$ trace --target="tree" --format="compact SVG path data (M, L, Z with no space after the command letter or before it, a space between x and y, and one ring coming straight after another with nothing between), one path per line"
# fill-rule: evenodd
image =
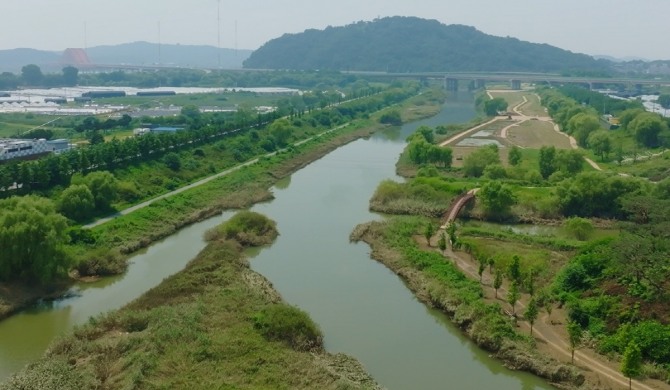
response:
M637 376L641 374L642 364L642 355L640 349L637 344L633 340L627 346L622 358L621 368L620 368L623 375L629 378L629 389L633 388L632 387L632 378Z
M522 153L520 148L516 146L514 146L509 150L508 155L508 160L510 164L511 165L515 166L519 165L522 159Z
M112 202L116 200L118 192L118 183L114 175L107 171L97 171L89 174L83 177L79 175L73 176L72 181L73 184L82 184L86 185L94 196L96 210L106 210L110 208Z
M435 231L434 227L431 222L427 222L429 223L425 226L424 232L424 236L426 239L427 244L430 248L431 245L430 240L433 235Z
M503 217L508 215L512 205L516 204L516 199L509 186L503 184L499 181L492 181L485 183L477 193L477 197L481 200L484 210L489 216L496 217Z
M539 314L539 311L537 302L535 298L531 298L524 313L524 316L529 323L530 325L530 334L532 337L533 331L533 326Z
M0 280L18 280L26 282L38 282L44 284L66 275L70 264L70 258L64 250L64 246L68 241L66 218L56 212L54 204L51 200L34 196L14 197L0 201L0 258Z
M510 264L508 268L508 275L511 281L516 282L520 282L522 274L521 271L520 261L520 257L518 255L514 255L512 258L512 262Z
M668 125L662 118L660 115L652 113L644 113L636 116L629 126L635 134L635 138L639 144L652 148L660 146L661 142L659 135L668 131Z
M582 329L580 325L574 321L570 321L567 326L567 328L571 350L571 363L574 363L574 357L575 349L580 345L582 338Z
M507 178L507 172L501 164L496 163L488 165L484 170L483 176L491 180L498 180L502 179Z
M507 295L507 300L510 305L511 305L512 309L512 314L516 316L515 307L516 303L520 297L520 292L519 294L518 286L516 281L512 281L510 288Z
M570 175L574 175L582 171L584 166L585 161L582 154L581 150L570 149L572 150L561 150L557 152L554 164L555 168Z
M32 86L39 86L43 82L44 76L41 71L40 67L34 64L30 64L22 67L22 73L21 77L25 85Z
M438 247L443 254L446 250L447 246L446 235L444 231L442 231L439 238L438 243Z
M591 235L593 233L594 229L593 225L590 220L584 218L576 217L572 217L565 220L564 223L565 229L578 240L583 241L587 240Z
M486 258L482 258L481 260L480 258L478 270L479 280L479 281L481 285L482 281L483 274L486 268L487 263L487 259Z
M598 116L592 113L579 113L571 118L568 123L568 132L574 136L580 146L586 146L586 142L590 134L601 128Z
M286 118L281 118L283 119L275 120L269 127L269 131L275 142L279 147L286 147L291 136L293 131L292 126Z
M202 118L202 114L200 110L197 106L193 105L186 105L181 108L180 114L187 119L190 124L196 126L200 124Z
M548 146L544 146L540 148L539 161L539 167L540 173L545 180L555 172L556 168L555 160L556 156L556 150L554 146L546 147Z
M497 145L489 145L484 147L483 147L476 150L465 158L463 164L463 171L467 176L476 177L480 177L488 165L500 163L499 151Z
M71 66L67 66L62 69L63 79L65 86L72 87L77 85L78 83L78 74L79 70L75 67Z
M173 152L172 152L165 155L164 160L165 163L168 168L174 171L179 171L181 167L181 160L178 154Z
M612 137L607 131L603 130L599 130L590 134L587 140L588 147L592 149L594 153L595 153L601 157L601 161L604 161L612 150Z
M666 110L670 108L670 94L661 94L657 99L657 103L663 108Z
M73 185L64 190L59 198L58 209L67 217L78 222L84 221L92 215L95 208L95 202L94 197L89 188L86 185L81 184L77 185Z
M497 296L498 290L502 285L503 279L503 274L501 270L497 268L496 269L494 279L493 286L495 290L495 298L499 297Z
M507 101L503 98L498 97L498 98L491 99L484 102L484 110L487 116L496 116L500 112L507 110L508 106Z
M455 222L450 222L447 226L446 231L449 236L449 240L453 249L455 244L456 246L457 240L456 232L457 228Z

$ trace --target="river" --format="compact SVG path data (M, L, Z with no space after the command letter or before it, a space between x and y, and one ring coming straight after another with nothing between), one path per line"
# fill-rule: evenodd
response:
M368 245L348 243L349 233L357 224L381 217L368 211L368 202L378 183L386 178L395 178L394 165L404 146L404 139L419 126L467 122L474 116L472 95L463 95L451 99L437 116L377 134L369 139L352 142L299 171L273 188L275 200L253 207L276 221L281 235L272 246L250 252L252 267L269 279L288 302L306 310L324 331L327 351L346 353L358 358L379 383L391 389L430 389L451 388L474 389L550 389L549 385L534 376L508 370L473 344L440 313L429 309L418 301L398 277L370 257ZM156 284L166 276L176 272L203 247L202 233L228 216L228 214L189 227L135 256L127 275L90 284L75 286L73 297L47 304L43 304L0 322L0 379L7 377L26 363L39 357L53 338L93 315L120 307Z

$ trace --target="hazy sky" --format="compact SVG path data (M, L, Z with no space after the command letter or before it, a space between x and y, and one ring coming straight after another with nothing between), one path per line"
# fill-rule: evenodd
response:
M444 23L471 25L488 34L514 37L533 42L546 43L576 52L611 55L619 57L635 56L651 59L670 59L670 0L372 0L79 0L0 0L0 49L27 47L60 51L69 47L81 47L139 41L170 43L217 45L219 25L221 47L256 49L270 39L311 28L321 29L327 26L338 26L379 17L399 15L436 19Z

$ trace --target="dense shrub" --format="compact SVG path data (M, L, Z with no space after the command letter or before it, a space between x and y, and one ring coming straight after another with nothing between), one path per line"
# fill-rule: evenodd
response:
M256 314L253 319L255 328L267 339L285 342L291 347L300 351L307 351L323 348L323 337L319 328L304 311L292 306L284 304L277 304L268 306Z
M208 232L205 238L209 241L213 241L222 238L236 240L241 244L247 246L257 246L269 244L277 237L278 233L276 227L276 223L260 213L246 211L241 211L236 214L226 222Z

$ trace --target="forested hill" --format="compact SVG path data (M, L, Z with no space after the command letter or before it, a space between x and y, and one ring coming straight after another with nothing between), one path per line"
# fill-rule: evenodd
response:
M313 69L406 72L429 71L518 71L522 72L601 71L608 68L608 61L600 61L583 54L578 54L545 44L536 44L515 39L487 35L471 27L460 25L444 25L437 21L410 17L390 17L367 22L359 22L342 27L329 27L324 30L310 30L297 34L286 34L270 41L254 52L244 63L245 68L283 69Z

